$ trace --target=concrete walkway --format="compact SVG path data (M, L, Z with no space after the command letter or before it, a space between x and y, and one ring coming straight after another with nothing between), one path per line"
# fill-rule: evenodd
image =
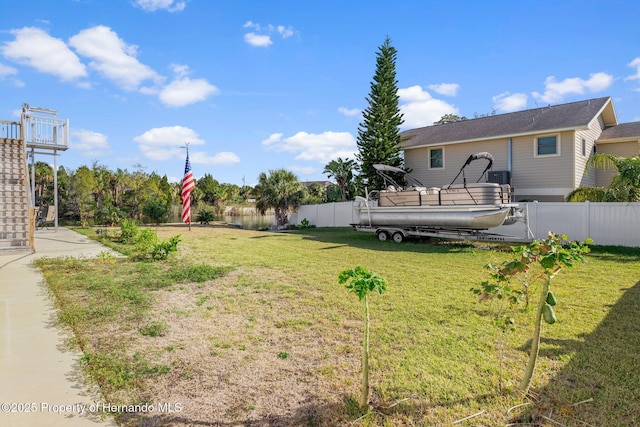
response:
M41 272L30 264L35 258L44 256L51 257L67 256L78 257L92 257L108 249L100 244L61 226L58 231L50 230L37 231L35 238L36 253L0 255L0 426L43 426L47 427L64 426L116 426L112 419L101 419L96 410L100 405L102 398L83 381L81 370L78 364L79 352L69 350L66 341L70 336L55 324L56 316L52 301L45 288Z

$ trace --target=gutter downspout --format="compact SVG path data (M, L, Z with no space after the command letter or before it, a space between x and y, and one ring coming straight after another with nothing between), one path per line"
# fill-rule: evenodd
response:
M512 172L512 138L510 137L508 138L508 142L507 151L508 149L507 155L507 159L508 163L507 168L510 173Z
M515 191L512 185L512 179L513 175L512 170L512 138L510 137L508 138L507 147L507 170L509 171L510 179L509 186L510 184L511 190L510 188L510 193L508 196L510 201L515 198Z

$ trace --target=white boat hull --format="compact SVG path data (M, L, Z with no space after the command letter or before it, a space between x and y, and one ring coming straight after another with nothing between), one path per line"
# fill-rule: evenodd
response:
M503 224L515 205L471 205L463 206L459 205L439 206L379 206L374 202L361 199L354 204L354 216L360 225L367 226L425 227L429 227L453 229L466 229L483 230L497 227Z

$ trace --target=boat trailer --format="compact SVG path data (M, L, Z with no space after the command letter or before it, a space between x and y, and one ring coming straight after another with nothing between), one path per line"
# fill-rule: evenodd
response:
M467 240L471 241L515 243L527 243L534 240L532 236L518 236L504 235L482 230L460 229L449 229L414 227L401 227L379 226L365 226L358 224L351 224L352 228L356 231L375 233L376 237L381 241L391 240L396 243L400 243L412 238L436 238L461 241Z
M471 241L515 243L528 243L534 240L534 236L529 226L528 217L528 206L525 207L520 216L511 220L511 224L518 222L523 222L524 226L524 232L522 236L506 235L492 232L489 230L482 230L459 228L452 228L408 226L399 226L385 225L377 226L357 224L350 224L355 231L374 233L379 241L386 241L391 240L396 243L401 243L408 239L417 238L436 238L448 240L464 241L465 240Z

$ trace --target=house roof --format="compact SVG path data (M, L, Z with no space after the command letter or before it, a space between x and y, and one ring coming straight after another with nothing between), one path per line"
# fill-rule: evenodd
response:
M609 141L625 139L636 140L640 140L640 120L635 122L623 123L618 125L605 128L598 139L598 142L605 142Z
M401 148L408 149L423 146L460 142L466 142L537 133L537 134L568 129L577 129L586 128L595 117L602 113L605 125L613 126L617 125L617 120L610 97L602 97L593 99L526 110L511 113L495 115L408 130L401 133Z

